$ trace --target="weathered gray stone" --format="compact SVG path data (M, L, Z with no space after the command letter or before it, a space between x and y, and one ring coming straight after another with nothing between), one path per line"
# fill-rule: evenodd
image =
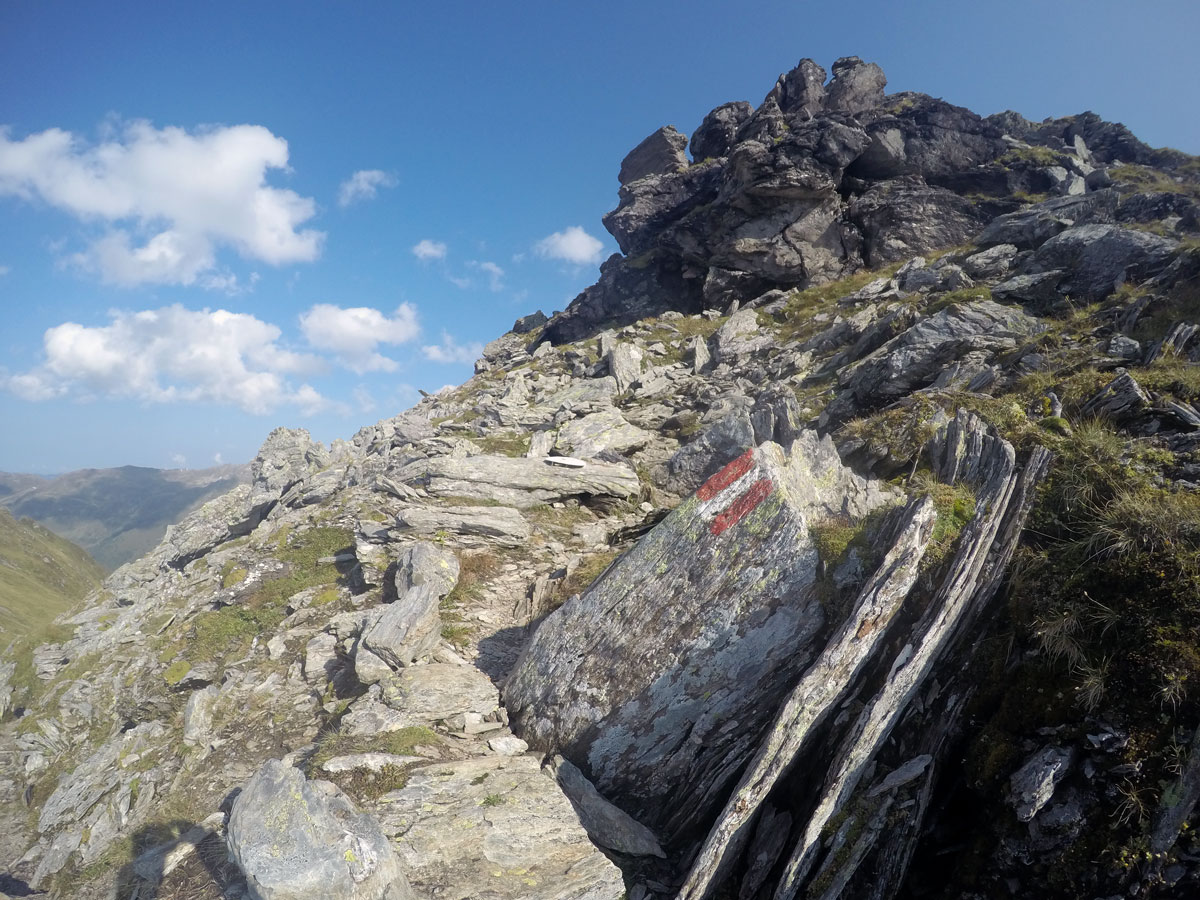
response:
M543 623L505 686L505 700L515 731L537 749L557 751L587 772L599 790L639 820L669 836L688 824L703 820L724 784L753 750L754 743L789 684L812 658L811 642L825 620L816 589L817 559L808 525L832 514L859 518L889 499L890 489L855 476L841 465L831 442L806 431L795 441L790 458L771 443L745 454L713 478L578 597L570 600ZM626 662L615 670L610 661L616 657Z
M397 597L362 635L362 646L396 669L410 665L430 652L440 640L442 623L439 611L439 603L456 585L459 569L457 557L451 552L427 542L419 542L405 548L399 559L395 579Z
M706 115L702 123L692 135L689 147L693 158L697 163L725 156L733 145L738 131L754 110L747 101L738 101L724 104L714 109Z
M1119 421L1138 414L1150 405L1150 398L1130 373L1122 370L1118 375L1085 403L1081 409L1081 413L1086 416L1103 415Z
M472 666L437 662L411 666L373 686L367 696L356 701L343 719L343 726L352 736L399 730L408 726L429 725L469 713L490 717L499 707L498 691L487 676Z
M439 457L409 466L409 479L423 484L432 496L459 497L499 502L503 505L523 508L578 497L606 496L622 499L637 494L641 487L636 474L630 466L592 462L582 469L570 469L549 465L542 459L479 456L466 459ZM411 524L410 510L401 515Z
M615 342L611 348L605 353L605 358L610 374L616 381L618 392L623 392L627 390L640 378L642 370L642 352L630 344L622 342Z
M635 856L666 856L653 832L604 798L576 766L558 755L548 765L559 785L574 807L584 828L597 844L615 851Z
M836 61L832 66L833 78L827 89L825 102L828 109L854 114L879 106L883 100L887 80L881 68L876 63L864 63L859 57L844 57Z
M434 507L430 506L410 506L397 515L397 531L428 537L452 534L457 536L457 542L465 546L484 546L488 544L503 546L521 546L528 540L531 532L528 523L518 511L508 506L493 507L459 506Z
M356 809L344 793L328 782L306 780L300 771L271 759L252 777L235 800L228 825L228 843L231 854L246 877L249 893L256 900L323 900L332 896L349 900L408 900L415 897L407 882L396 853L376 820Z
M555 446L558 451L584 459L589 459L606 450L621 453L629 452L645 446L652 438L651 433L628 422L617 408L609 407L565 423L558 430Z
M397 768L426 761L424 757L380 752L367 752L365 753L347 754L330 758L320 765L321 770L333 774L363 770L378 773L389 767Z
M1074 754L1067 748L1047 747L1032 756L1010 779L1010 793L1014 809L1020 822L1031 821L1053 796L1056 786L1068 773Z
M981 279L997 279L1002 277L1008 272L1019 249L1014 244L1001 243L968 256L962 263L962 267L972 278Z
M412 772L404 789L387 793L371 808L394 838L409 878L420 895L450 900L620 900L626 893L621 873L590 841L570 803L534 756L489 756L459 761L441 762Z
M1014 348L1017 340L1033 336L1044 328L1036 320L1018 309L987 300L948 307L922 320L853 366L842 371L841 382L849 389L825 411L830 418L843 417L853 412L856 404L880 405L932 382L949 363L972 351L996 352Z
M665 126L652 133L627 154L622 162L618 178L620 184L625 185L650 175L662 175L672 173L687 166L688 162L684 151L687 146L687 137L679 132L672 126Z
M999 216L992 220L975 241L982 247L1010 243L1020 249L1037 248L1051 238L1076 224L1097 221L1110 221L1118 203L1116 191L1101 191L1083 196L1062 197L1036 204L1015 212Z
M526 753L529 748L526 742L510 734L488 739L488 747L494 752L504 756L514 756Z
M220 690L216 684L193 692L189 698L183 714L183 740L186 745L201 745L206 743L211 732L213 709Z
M1102 300L1128 279L1142 281L1158 273L1167 263L1177 242L1150 233L1108 225L1084 225L1071 228L1046 241L1038 250L1033 261L1037 271L1063 270L1065 274L1059 285L1060 291L1073 297L1089 300Z
M769 95L778 105L781 112L785 115L809 119L821 111L825 101L825 83L827 76L825 69L809 58L801 60L795 68L780 76L775 86ZM844 93L847 86L844 82L840 90Z
M750 837L753 818L775 784L792 765L807 739L838 707L856 677L879 648L892 620L915 582L919 566L933 533L936 516L933 502L928 498L910 503L901 535L860 593L854 609L798 683L779 712L766 739L730 797L702 847L679 894L679 900L704 897L737 857Z

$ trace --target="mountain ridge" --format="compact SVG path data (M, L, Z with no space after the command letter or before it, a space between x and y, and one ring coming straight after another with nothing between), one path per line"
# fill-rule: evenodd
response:
M1155 155L1122 127L1085 115L1035 125L1011 114L983 118L919 94L886 95L880 68L850 56L826 71L809 59L781 77L762 103L717 106L691 138L661 128L624 159L618 208L605 219L623 250L562 314L526 316L484 349L473 377L327 447L300 430L275 429L251 465L251 479L175 524L151 553L115 571L51 644L25 647L4 681L19 712L0 720L0 855L13 881L64 896L318 896L335 875L363 896L598 900L733 897L1191 896L1200 880L1191 832L1200 795L1200 602L1200 166L1195 158ZM284 829L299 797L313 830ZM272 842L290 846L288 873L271 858ZM371 849L371 867L328 835Z
M150 550L160 540L167 527L204 502L248 478L249 465L224 465L201 470L168 470L137 466L77 470L52 477L0 472L0 505L9 508L15 515L31 518L85 549L110 571Z

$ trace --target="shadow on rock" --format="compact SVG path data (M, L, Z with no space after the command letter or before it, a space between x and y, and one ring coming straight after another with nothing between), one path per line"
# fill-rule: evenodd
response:
M178 819L142 827L132 838L133 855L118 874L116 897L125 900L224 900L227 888L242 878L236 865L229 860L225 841L214 822L198 823Z

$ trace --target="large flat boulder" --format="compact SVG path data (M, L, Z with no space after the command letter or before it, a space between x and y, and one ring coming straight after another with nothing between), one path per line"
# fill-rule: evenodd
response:
M430 495L499 502L503 505L522 508L578 497L614 497L623 499L637 494L641 487L636 473L630 466L591 462L581 468L569 468L553 464L545 458L513 458L497 456L475 456L461 459L441 457L423 461L406 474L410 479L421 482Z
M404 788L382 796L374 808L385 829L391 834L413 885L420 896L451 900L618 900L626 895L621 872L590 841L569 801L534 756L490 756L452 762L442 762L414 771Z
M843 466L831 441L806 430L795 440L790 457L773 442L747 452L719 471L585 592L552 614L536 633L505 687L505 700L515 731L536 749L558 752L581 768L604 796L670 841L685 826L703 820L753 748L787 690L820 648L813 644L827 622L818 585L818 556L809 527L834 516L854 522L887 502L893 493L884 485L862 479Z

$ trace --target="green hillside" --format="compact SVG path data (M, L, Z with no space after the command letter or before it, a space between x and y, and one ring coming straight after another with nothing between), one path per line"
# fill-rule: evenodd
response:
M7 509L0 508L0 636L0 643L6 644L8 638L30 633L41 628L62 612L77 603L91 590L98 586L104 574L102 567L82 549L29 519L16 520Z

